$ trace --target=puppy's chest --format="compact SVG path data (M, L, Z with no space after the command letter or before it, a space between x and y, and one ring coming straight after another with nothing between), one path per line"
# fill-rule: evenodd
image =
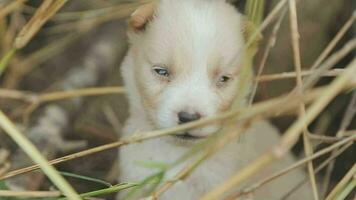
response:
M148 176L152 174L155 170L146 169L142 166L127 164L130 163L137 163L143 161L171 164L175 162L188 152L191 148L182 146L176 146L172 144L164 139L154 139L149 141L148 141L123 148L121 152L121 156L122 164L127 165L123 167L132 172L136 172L135 175L139 174ZM189 186L201 189L209 187L212 185L216 185L217 182L221 182L231 175L236 169L238 164L237 159L231 157L231 152L235 152L231 149L237 150L229 144L225 149L210 158L200 165L184 182L189 182ZM192 163L197 157L196 155L188 160L179 164L167 171L165 178L169 180L174 178L179 172ZM139 177L130 177L135 179Z

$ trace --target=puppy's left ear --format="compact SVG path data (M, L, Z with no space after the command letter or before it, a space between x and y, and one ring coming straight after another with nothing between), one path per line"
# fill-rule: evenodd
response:
M156 2L152 2L141 6L136 9L131 15L130 19L129 20L129 31L132 31L136 33L144 31L145 28L149 21L153 18L155 10L157 6L157 4Z

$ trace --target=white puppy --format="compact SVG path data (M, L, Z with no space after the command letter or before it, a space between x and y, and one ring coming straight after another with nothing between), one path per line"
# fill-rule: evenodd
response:
M244 50L244 40L242 30L242 17L235 8L222 0L163 0L158 3L153 19L148 22L143 30L129 32L130 49L122 65L122 73L129 100L129 118L125 125L123 137L127 137L138 131L147 131L172 127L177 125L217 114L228 110L238 93L237 89ZM264 151L277 142L279 136L277 131L265 121L254 125L247 132L240 141L235 141L225 147L218 153L199 166L187 179L179 182L160 197L165 200L195 200L221 183ZM213 124L172 136L151 140L121 148L119 152L120 182L138 182L153 174L156 170L143 167L136 163L140 161L149 161L171 163L187 152L195 141L200 141L219 130L223 124ZM272 200L277 199L284 194L304 176L301 172L284 177L255 193L256 199ZM166 176L166 180L170 178L180 170L186 163L170 170ZM290 156L285 159L285 164L281 163L270 168L268 173L294 160ZM145 194L140 193L133 198L143 197Z

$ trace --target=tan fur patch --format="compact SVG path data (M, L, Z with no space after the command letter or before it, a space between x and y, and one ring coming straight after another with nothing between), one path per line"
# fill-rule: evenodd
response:
M233 100L232 98L231 100L227 100L220 103L219 108L219 112L224 112L228 111L231 107Z

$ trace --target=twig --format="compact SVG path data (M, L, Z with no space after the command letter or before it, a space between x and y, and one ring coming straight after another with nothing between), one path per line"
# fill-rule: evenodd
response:
M13 11L17 9L18 9L18 7L22 6L24 2L28 1L26 0L17 0L13 1L4 7L0 9L0 19L1 19Z
M124 92L124 88L122 87L100 87L98 88L89 88L73 90L54 92L44 94L40 95L39 96L38 98L41 103L45 102L62 100L64 99L77 97L84 96L93 96L100 95L115 94L119 94Z
M122 183L124 184L119 184L111 187L99 190L85 193L79 195L83 198L86 199L90 197L98 196L108 194L116 193L122 190L128 189L139 185L135 183ZM57 200L66 200L69 198L61 198Z
M99 184L103 186L110 187L114 186L110 183L100 179L95 178L82 175L76 174L73 173L60 171L60 174L66 177L69 177L74 178L80 180L86 181Z
M320 77L320 76L332 67L344 57L351 52L356 48L356 38L354 38L346 43L342 48L333 54L322 64L317 68L315 73L312 74L305 80L304 89L307 89L312 87Z
M92 91L84 89L84 93L81 89L91 87L97 84L103 74L110 70L113 67L118 55L119 57L124 49L124 45L114 42L120 39L117 35L118 32L122 33L120 28L115 25L109 25L102 28L109 31L103 31L97 34L97 40L89 46L87 53L80 64L75 67L71 68L55 86L55 89L63 91L59 93L46 93L38 98L33 100L32 108L27 110L29 114L37 107L36 103L40 103L45 102L82 95L91 95ZM87 144L83 141L78 142L66 140L63 135L64 132L70 125L75 113L83 106L83 98L76 98L65 102L56 102L46 105L38 112L37 119L26 131L26 136L46 155L48 159L53 159L58 152L63 152L72 151L75 149L83 149ZM12 159L17 161L11 162L15 165L14 168L20 168L33 164L20 149L13 153ZM32 185L29 179L24 179L21 177L7 180L11 186L26 188ZM35 174L31 174L31 176L44 176L40 173ZM73 93L76 88L80 90Z
M277 15L285 5L287 1L288 0L282 0L278 2L278 3L266 17L261 24L255 31L251 36L247 42L246 43L246 47L249 47L256 39L261 32L265 29L266 29L269 24L275 19Z
M292 147L294 143L297 139L297 133L300 129L303 124L306 126L314 119L323 108L340 92L343 86L352 80L354 72L356 74L356 59L354 59L346 68L344 72L334 80L332 82L327 88L325 92L311 105L306 114L305 118L299 119L290 128L287 133L282 139L281 146L282 150L286 147ZM288 149L290 148L286 148L286 150Z
M351 27L353 23L356 18L356 12L354 12L347 22L344 25L338 32L328 45L323 51L317 59L313 64L310 70L313 70L317 68L325 59L336 45L345 34L350 27Z
M48 93L41 94L37 94L32 92L15 90L5 89L0 89L0 97L5 98L15 99L27 101L31 103L43 103L51 101L56 101L71 98L86 96L95 96L100 95L117 94L124 93L124 89L125 88L117 86L119 87L111 86L113 87L98 87L79 89L63 91L48 92Z
M14 55L16 53L16 49L14 48L13 48L9 50L0 61L0 77L2 74L6 69L11 59Z
M355 136L351 136L340 141L313 154L304 158L282 170L273 174L273 175L269 176L258 182L249 187L234 195L233 194L233 198L235 198L245 194L248 194L254 191L263 186L271 181L284 175L291 171L296 169L315 159L332 151L345 144L346 147L349 147L351 142L356 139L356 134Z
M332 155L322 162L320 165L316 167L315 172L316 173L320 172L321 170L325 168L328 164L329 163L335 159L347 149L351 146L352 146L354 142L352 142L352 141L348 143L344 145L344 146L337 150L336 154ZM283 200L288 199L288 198L291 194L302 186L306 183L307 183L309 179L305 178L303 180L294 187L285 195L280 199Z
M356 176L354 176L350 183L347 185L343 191L339 193L339 195L334 199L337 200L345 200L350 193L354 190L355 187L356 189Z
M102 95L115 94L119 94L124 92L124 88L122 87L102 87L100 88L89 88L73 90L54 92L44 94L37 96L39 97L34 99L36 100L26 109L26 113L25 114L26 118L24 119L28 119L32 112L38 108L41 104L48 102L61 100L71 98L87 96L95 96Z
M26 198L39 198L58 197L62 194L58 191L16 191L4 190L0 190L0 197L9 197Z
M278 80L291 78L295 78L297 76L296 73L297 72L282 72L284 73L272 74L268 74L262 75L256 78L257 81L262 82ZM323 73L321 76L330 77L334 77L339 75L345 70L341 69L333 69ZM316 70L310 70L306 71L302 71L301 73L301 76L309 76L312 74L316 73Z
M69 198L73 200L80 200L80 197L61 175L56 170L53 166L51 166L45 158L41 154L31 142L19 132L14 124L4 115L2 111L0 111L0 125L9 135L27 154L33 161L39 165L39 166L48 177L48 178L52 180L55 185Z
M334 188L329 194L326 198L325 200L330 200L334 199L334 198L346 185L356 174L356 164L353 165L353 166L341 180Z
M332 143L337 142L345 138L346 137L335 137L323 135L309 134L309 136L308 136L310 139L325 143ZM353 133L356 134L356 132Z
M353 92L353 94L350 102L343 117L340 127L337 133L336 132L336 137L342 137L344 136L344 132L351 122L356 113L356 92ZM324 193L325 195L329 187L329 183L331 178L331 174L334 168L334 166L335 162L333 161L331 162L330 162L326 170L324 178L322 182L323 195ZM333 155L336 152L332 152Z
M36 95L30 92L24 91L14 90L4 89L0 89L0 96L1 98L5 98L21 100L29 102L32 102Z
M351 64L349 64L344 73L335 79L319 97L310 107L307 111L304 118L299 118L286 132L282 138L280 144L278 145L270 151L262 155L246 167L239 171L224 183L223 184L204 195L202 199L205 200L212 200L217 199L220 195L225 194L233 187L235 187L242 182L269 164L273 161L277 160L285 155L289 150L297 141L300 135L301 130L315 119L315 118L337 94L341 92L342 88L350 81L352 77L356 72L356 59L354 59Z
M97 18L92 19L82 20L78 22L73 22L73 26L68 26L71 24L65 24L57 26L62 31L69 28L73 32L74 28L76 33L70 34L50 44L45 46L31 54L22 61L18 65L14 65L9 72L12 72L7 78L4 85L8 88L14 88L23 77L39 65L55 55L59 53L69 45L86 33L102 24L111 20L118 19L122 18L127 16L140 5L144 3L152 1L153 0L142 0L133 2L121 4L112 8L110 12L106 12L104 16ZM47 30L45 28L41 30Z
M263 72L268 56L270 52L270 49L274 47L278 31L280 27L280 25L285 15L286 11L286 9L282 11L282 12L278 19L278 20L274 26L270 37L263 53L263 56L259 65L258 70L254 83L250 97L249 104L249 105L253 103L254 99L255 96L257 91L259 80L260 77Z
M57 101L71 98L89 96L97 96L102 95L119 94L124 93L124 87L116 87L97 87L80 89L64 91L48 92L50 93L39 94L23 91L4 89L0 89L0 97L21 100L26 101L31 104L26 108L24 113L25 119L26 122L33 111L37 109L41 104L46 103L53 101Z
M94 7L93 9L78 10L68 11L64 11L56 13L49 21L58 22L72 21L76 21L91 18L95 18L102 15L106 14L107 12L111 12L116 11L115 9L116 7L120 7L122 3L121 2L117 4L113 3L114 4L110 4L110 2L108 7L97 7L97 3L93 3ZM32 6L28 5L24 5L23 11L25 14L32 15L36 10L36 8Z
M215 117L201 119L197 121L191 122L167 129L158 130L139 134L137 134L127 139L97 147L55 159L50 161L50 164L56 164L71 160L82 157L99 152L118 147L124 145L132 143L139 142L149 139L171 134L200 126L233 117L236 117L235 121L236 120L248 119L257 115L264 114L262 113L273 115L272 110L278 110L280 113L281 105L285 105L284 110L288 110L294 107L299 103L299 99L294 96L287 97L280 97L270 100L255 104L250 107L237 109L214 116ZM3 176L0 176L0 180L6 179L20 174L29 172L38 169L38 165L35 165L28 167L17 170L12 171ZM326 89L318 89L305 94L304 99L307 102L319 97L322 93L326 92ZM353 85L356 86L356 83Z
M0 169L0 176L4 175L11 167L11 166L10 162L6 161L7 162L2 163Z
M80 37L84 33L80 32L69 34L61 38L56 40L45 46L40 48L41 49L36 50L29 55L20 60L19 63L13 64L9 70L9 74L5 77L4 84L3 84L5 88L16 88L26 74L28 74L43 63L56 55L60 53L76 40L80 38Z
M44 28L43 31L48 34L51 34L62 33L65 31L71 31L74 29L79 29L80 32L85 32L92 28L104 23L105 22L111 21L116 19L120 19L124 17L128 16L136 10L140 5L151 2L156 0L137 0L139 1L134 1L127 3L122 3L119 5L111 8L103 15L93 18L89 18L61 24L53 26L48 28Z
M45 0L40 6L37 10L33 17L30 20L22 29L17 36L15 40L15 46L18 50L19 49L23 48L32 38L49 19L69 0Z
M340 137L344 135L344 132L346 132L347 127L350 125L356 113L356 91L354 91L352 95L351 99L348 106L347 105L346 111L342 119L342 121L340 127L336 136Z
M303 85L301 73L301 60L300 56L299 37L298 23L297 18L296 4L295 0L289 0L290 25L292 43L294 63L296 74L297 90L301 96L303 93ZM314 200L319 200L318 190L314 173L314 169L312 161L308 161L308 171L312 187L313 195ZM307 157L313 154L313 149L312 145L308 136L308 131L306 123L303 128L303 134L304 150ZM300 102L299 118L305 118L306 113L304 102Z

